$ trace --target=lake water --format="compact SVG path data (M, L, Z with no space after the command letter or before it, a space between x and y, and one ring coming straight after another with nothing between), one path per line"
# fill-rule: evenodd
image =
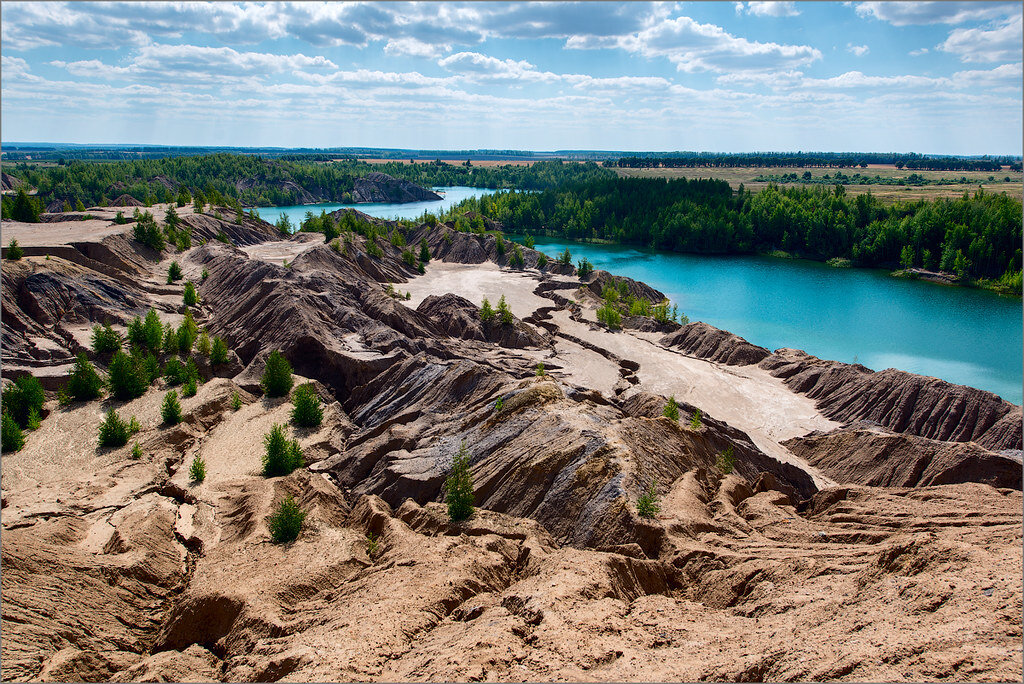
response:
M350 204L326 203L311 205L299 205L275 207L260 209L260 214L263 219L274 224L281 216L287 214L293 226L297 227L305 218L306 212L312 212L317 215L322 211L330 212L343 208L353 208L374 217L389 219L414 219L420 217L425 211L438 213L470 197L494 193L493 189L456 186L457 187L435 187L434 191L443 195L443 200L406 203L368 203Z
M749 256L700 256L658 252L622 246L583 244L548 238L536 238L536 247L552 257L568 247L575 261L585 256L598 268L643 281L665 293L692 320L702 320L772 350L782 347L799 348L821 358L860 363L877 370L890 367L989 390L1018 405L1022 399L1022 301L984 291L892 278L887 272L871 269L836 269L817 262Z

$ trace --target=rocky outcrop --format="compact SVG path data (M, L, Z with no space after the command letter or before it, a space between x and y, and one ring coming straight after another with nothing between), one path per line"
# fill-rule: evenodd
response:
M721 330L703 322L697 321L685 325L676 332L667 335L660 340L660 344L693 356L729 365L747 365L758 364L771 354L767 349L752 344L737 335Z
M22 180L8 174L0 172L0 190L5 191L9 191L16 190L24 184Z
M991 451L971 442L962 443L933 440L913 435L897 433L870 424L857 423L826 433L815 433L783 442L791 451L841 484L854 484L884 487L916 487L973 482L989 484L995 487L1021 489L1023 476L1020 452L1000 453Z
M787 386L816 400L818 409L829 418L841 422L871 420L893 430L938 440L962 442L975 441L991 449L1021 449L1020 409L990 392L892 369L875 372L861 365L822 360L798 350L780 349L759 364L784 381ZM986 433L994 428L992 435Z
M481 319L479 307L463 298L450 293L440 296L429 296L417 307L417 311L430 318L452 337L490 342L506 348L522 348L547 346L543 337L534 329L513 316L513 322L505 325L496 319L485 324Z
M621 298L631 297L648 301L654 304L659 304L665 300L665 294L642 282L623 276L614 276L605 270L595 270L590 277L587 288L592 294L598 298L602 297L604 289L609 286L616 288Z
M442 199L438 194L403 179L396 179L387 174L378 172L372 172L361 178L355 180L352 192L353 200L358 203L403 203L419 201L433 201Z
M142 207L146 205L132 196L127 194L123 194L114 199L110 206L119 207Z

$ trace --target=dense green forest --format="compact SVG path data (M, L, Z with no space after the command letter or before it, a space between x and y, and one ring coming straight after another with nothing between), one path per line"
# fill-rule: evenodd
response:
M784 167L865 168L870 164L891 164L901 169L969 171L986 171L999 172L1005 164L1011 171L1021 171L1022 167L1020 160L1012 157L987 157L979 159L956 157L932 157L915 154L871 153L770 153L736 154L692 153L663 156L643 155L627 156L605 161L604 166L628 168L725 167Z
M34 168L24 163L4 167L5 172L21 179L36 188L45 208L56 201L97 207L125 193L144 203L168 202L176 199L182 186L192 193L199 191L208 197L235 200L246 206L276 206L302 203L305 192L317 201L349 202L354 180L376 170L425 186L464 186L494 188L547 189L569 181L614 176L613 172L592 163L567 165L557 161L541 162L527 166L508 165L487 167L430 162L411 164L396 162L374 164L350 159L329 163L292 159L266 159L251 155L219 153L218 154L102 163L75 161L62 165Z
M842 186L805 188L770 186L755 194L742 188L735 194L726 181L646 178L619 178L570 183L556 189L532 193L502 192L466 200L450 210L449 217L473 210L503 223L507 231L553 235L580 240L600 239L689 253L726 253L783 252L820 260L847 259L855 265L887 267L913 266L950 271L965 279L1001 279L1002 289L1020 291L1021 271L1022 207L1019 199L979 190L972 196L883 206L871 193L849 198Z

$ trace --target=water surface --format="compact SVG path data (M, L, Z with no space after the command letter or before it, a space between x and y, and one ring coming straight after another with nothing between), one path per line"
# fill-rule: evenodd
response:
M1022 399L1022 300L985 291L893 278L885 271L870 269L835 269L818 262L750 256L704 256L664 253L618 245L592 245L550 238L536 238L536 247L552 257L569 246L574 262L585 255L598 268L646 282L664 293L692 320L702 320L772 350L782 347L800 348L821 358L860 363L877 370L891 367L991 391L1018 405Z
M305 218L306 211L318 215L322 211L332 212L342 208L353 208L374 217L389 219L414 219L422 216L424 212L439 213L468 198L497 192L497 190L459 186L435 187L433 191L443 195L443 199L439 200L407 203L365 203L351 204L329 203L272 207L260 209L262 219L275 223L283 215L287 215L293 226L297 227Z

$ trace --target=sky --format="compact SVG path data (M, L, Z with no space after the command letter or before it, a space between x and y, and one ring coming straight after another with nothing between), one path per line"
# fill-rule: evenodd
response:
M1022 154L1022 3L993 2L867 2L298 3L4 2L0 8L0 140L80 143L311 147L358 146L425 149L576 149L650 151L888 151L942 154Z

